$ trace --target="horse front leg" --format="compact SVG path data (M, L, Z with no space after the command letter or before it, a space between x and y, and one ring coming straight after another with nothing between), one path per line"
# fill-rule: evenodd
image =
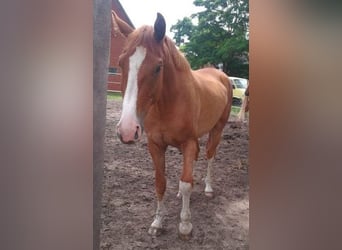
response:
M183 145L183 160L184 160L182 172L179 184L179 190L182 196L182 208L180 216L181 221L179 225L179 232L180 238L186 240L190 238L192 232L192 228L190 206L190 198L192 190L193 182L193 176L192 174L193 170L193 166L194 160L197 160L199 149L198 140L192 140Z
M152 157L155 173L155 187L157 199L157 208L156 212L155 217L149 229L148 234L155 236L160 234L162 230L162 225L164 217L166 213L163 197L166 189L165 166L165 156L166 146L160 146L149 140L148 145L149 150Z

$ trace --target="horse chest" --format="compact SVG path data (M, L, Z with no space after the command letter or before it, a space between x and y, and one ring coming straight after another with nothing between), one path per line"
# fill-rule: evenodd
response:
M164 144L171 145L176 147L182 144L190 138L196 137L195 131L191 123L186 123L179 121L168 121L164 122L158 121L160 122L148 123L146 124L150 125L146 127L146 133L149 139L151 139L154 141L158 141Z

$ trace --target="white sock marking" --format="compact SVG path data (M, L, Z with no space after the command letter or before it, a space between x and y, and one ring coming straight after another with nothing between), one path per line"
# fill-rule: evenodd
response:
M151 225L152 228L162 228L162 224L166 210L164 205L164 201L162 200L157 202L157 208L155 218Z
M212 157L212 158L208 160L207 173L207 175L205 179L205 193L212 193L213 191L212 187L211 186L212 181L211 176L211 172L212 164L214 157Z
M187 235L191 233L192 229L192 225L190 221L191 220L190 205L190 198L192 190L191 183L188 183L181 181L179 183L179 191L181 192L182 196L182 208L180 216L181 218L181 222L179 225L179 232L184 235Z

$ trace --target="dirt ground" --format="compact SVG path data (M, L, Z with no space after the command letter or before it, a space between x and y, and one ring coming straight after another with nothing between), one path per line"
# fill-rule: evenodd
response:
M248 130L248 122L238 126L232 115L225 128L213 166L213 187L215 194L213 198L209 198L204 195L204 179L206 172L205 148L206 136L200 139L201 152L194 168L194 187L191 197L190 207L193 227L192 238L188 241L181 240L178 236L178 228L182 203L180 198L176 198L182 161L182 156L177 149L169 146L166 156L167 189L165 196L165 203L167 210L167 215L164 222L164 231L159 237L153 237L148 234L148 229L153 219L156 207L156 200L154 190L154 175L152 161L147 148L147 141L145 135L139 143L132 145L123 145L116 136L115 128L119 118L121 107L121 101L113 100L108 100L107 107L107 118L105 144L104 187L103 191L102 210L101 250L112 249L201 249L249 249L249 220L248 143L249 139Z

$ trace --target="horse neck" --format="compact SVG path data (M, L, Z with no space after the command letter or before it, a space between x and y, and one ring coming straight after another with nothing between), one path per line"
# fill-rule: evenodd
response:
M165 111L171 106L174 107L174 103L179 99L188 98L192 90L193 92L193 78L192 73L190 68L188 69L178 70L174 65L166 64L164 67L164 73L162 86L161 93L161 97L159 103L159 108Z
M164 54L165 59L164 64L164 71L163 80L160 97L158 104L160 110L167 112L170 107L172 108L176 106L173 104L180 99L189 98L190 93L195 90L193 85L194 80L191 69L188 63L184 57L180 53L174 45L171 40L167 40L166 43Z

